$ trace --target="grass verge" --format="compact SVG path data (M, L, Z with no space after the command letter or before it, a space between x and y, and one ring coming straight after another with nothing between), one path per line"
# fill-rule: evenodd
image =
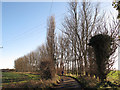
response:
M59 80L59 76L57 75L51 80L52 79L46 80L44 80L40 79L40 75L39 74L31 73L24 73L20 72L22 73L14 72L4 72L3 74L3 78L2 78L4 82L3 81L2 86L3 90L5 88L50 88L54 86L56 83L57 85L57 80Z

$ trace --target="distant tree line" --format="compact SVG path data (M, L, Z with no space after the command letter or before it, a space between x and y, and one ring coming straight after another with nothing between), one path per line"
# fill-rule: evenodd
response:
M15 67L16 71L23 72L33 72L39 70L38 66L39 68L39 65L40 62L39 61L41 57L40 58L39 52L35 53L36 52L32 52L29 54L19 58L16 60L15 61Z
M43 65L50 66L48 65L53 66L53 71L57 73L60 71L58 70L64 70L66 74L67 73L77 74L82 76L83 75L88 75L88 73L91 77L95 75L99 76L97 72L97 66L95 53L93 51L95 50L90 46L88 45L91 38L96 35L101 34L107 35L114 39L110 47L112 49L109 57L107 58L109 59L106 65L105 66L106 69L104 69L106 73L110 73L109 72L113 65L115 61L116 55L115 57L115 52L117 48L117 44L118 30L119 24L117 20L112 15L112 13L110 17L105 14L106 13L100 11L100 5L99 3L85 2L71 2L67 5L69 5L68 11L68 15L64 17L64 19L62 23L61 31L62 32L58 35L55 34L55 17L51 16L48 21L47 34L47 42L39 47L36 51L32 52L29 54L19 58L15 61L15 67L16 71L25 72L33 72L43 70L43 66L46 71L46 69ZM44 64L44 60L52 63Z

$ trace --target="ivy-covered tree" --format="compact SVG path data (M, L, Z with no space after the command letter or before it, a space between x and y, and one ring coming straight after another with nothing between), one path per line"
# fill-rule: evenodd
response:
M109 60L111 59L109 59L111 55L112 50L111 46L113 41L114 41L114 39L108 35L104 34L99 34L94 36L90 39L89 46L92 46L93 47L96 60L95 61L97 65L97 71L98 75L102 82L104 81L105 78L106 80L106 75L108 74L110 70L109 65L110 67L109 63L110 65Z

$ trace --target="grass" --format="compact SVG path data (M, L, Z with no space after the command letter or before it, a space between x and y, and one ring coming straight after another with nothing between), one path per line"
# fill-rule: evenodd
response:
M2 72L2 83L9 83L13 82L11 83L15 82L13 83L17 82L29 80L40 80L40 75L37 75L28 73L24 73L10 72Z
M120 84L120 71L111 71L107 76L107 80L110 81L115 84Z
M48 80L43 80L40 78L40 74L31 72L2 72L2 87L5 88L46 88L53 87L53 85L57 83L55 82L60 79L60 77L56 75L55 78Z
M21 87L25 88L23 87L31 88L29 87L33 88L31 87L36 88L36 87L39 88L37 87L42 88L40 87L47 88L52 87L53 84L56 84L56 81L59 80L60 80L60 76L56 76L54 80L41 80L40 76L41 75L37 73L23 72L3 72L2 75L2 83L3 87L10 87L14 88L12 87L17 88ZM98 79L92 78L88 76L89 77L83 76L78 76L70 74L66 75L69 76L76 78L79 82L81 82L82 85L83 83L83 87L88 88L94 88L95 86L95 89L98 84L99 86L99 82L100 83ZM111 71L107 76L107 80L113 83L114 84L120 85L118 84L120 84L119 75L117 74L120 74L120 71ZM101 87L98 88L105 88L107 87L103 87L101 84Z
M120 71L111 71L107 76L107 80L108 81L113 85L117 85L116 86L112 86L112 87L107 84L107 82L105 83L106 84L101 84L101 83L97 77L97 79L93 77L92 78L89 76L80 76L69 74L66 75L69 76L76 78L81 84L84 88L98 88L96 89L103 88L101 89L110 88L114 88L112 89L117 88L119 90L120 89L119 84L120 86L120 78L119 80L120 76Z

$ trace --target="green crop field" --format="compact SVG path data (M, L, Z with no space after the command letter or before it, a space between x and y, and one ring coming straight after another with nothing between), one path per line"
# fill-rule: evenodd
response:
M57 78L52 81L51 79L49 80L45 80L41 79L40 74L36 72L2 72L2 88L37 88L35 87L40 88L46 88L50 87L54 84L55 84L57 79L59 79L57 75L55 78Z
M30 80L40 80L40 75L39 74L27 73L22 72L24 73L14 72L2 72L2 84L4 84L2 85L11 83L24 82Z

